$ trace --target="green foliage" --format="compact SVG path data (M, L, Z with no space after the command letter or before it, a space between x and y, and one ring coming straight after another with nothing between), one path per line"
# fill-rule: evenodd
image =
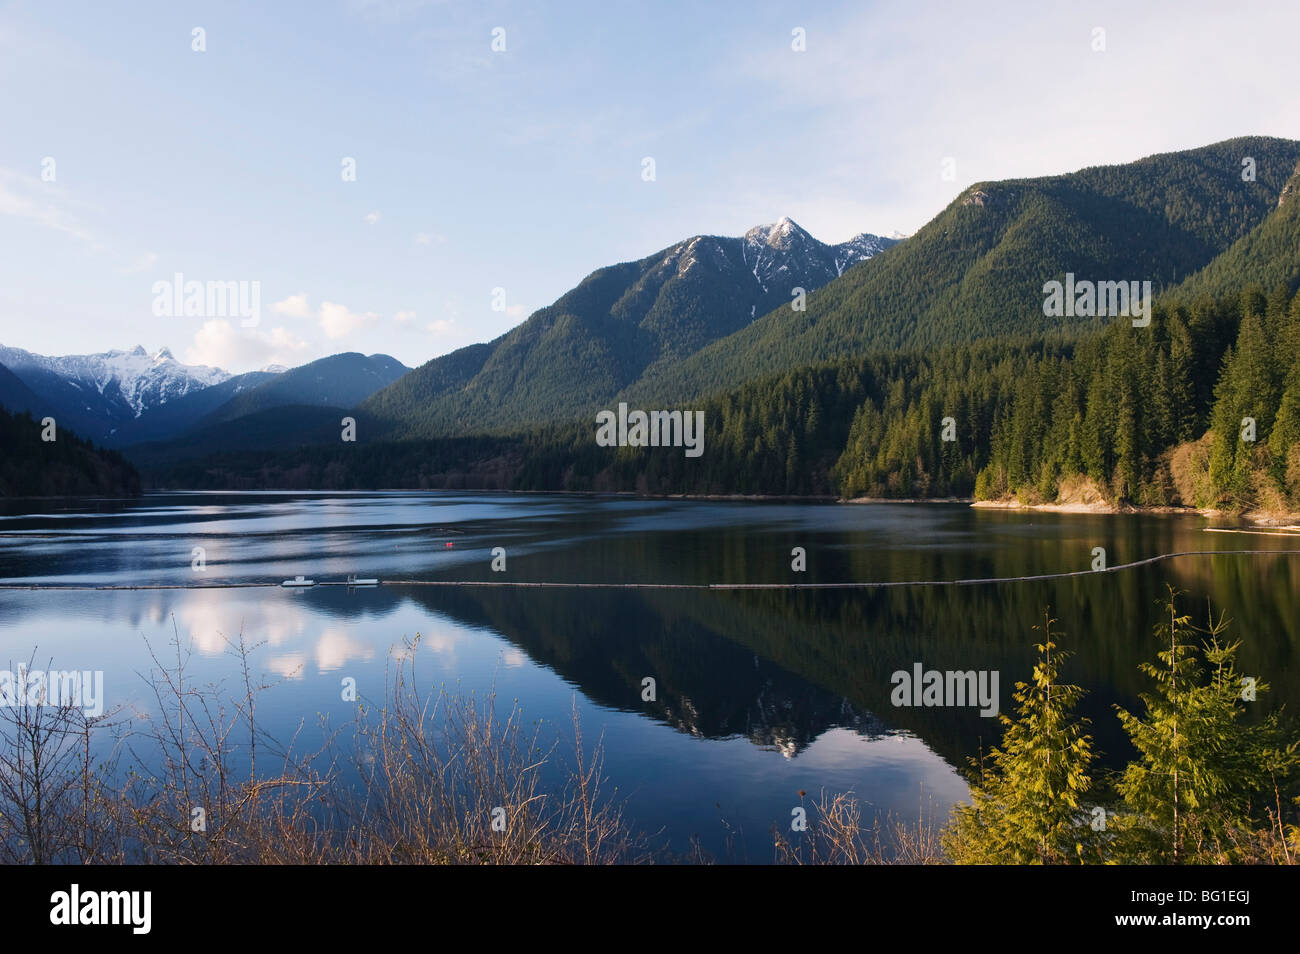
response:
M1280 285L1294 291L1300 283L1300 165L1293 165L1291 177L1282 189L1275 209L1256 227L1234 242L1230 248L1171 292L1177 298L1190 301L1202 297L1222 298L1249 284L1272 289ZM1272 161L1285 163L1285 157L1279 153Z
M579 418L616 402L618 393L638 381L653 381L704 346L734 334L759 315L790 303L793 286L812 291L836 276L838 252L791 225L785 246L749 245L745 239L701 235L636 261L601 268L549 306L539 309L520 325L488 344L477 345L434 359L370 399L362 408L383 424L390 438L413 439L473 433L499 433ZM789 266L760 282L755 256L788 252ZM878 239L879 245L893 245L893 239Z
M1233 664L1239 642L1223 642L1226 620L1212 620L1199 647L1193 646L1189 617L1178 613L1176 591L1170 588L1167 606L1168 622L1157 626L1158 662L1143 664L1142 669L1156 684L1155 691L1142 694L1145 712L1140 716L1118 707L1119 717L1139 756L1128 765L1117 785L1127 810L1115 848L1126 860L1147 863L1209 863L1237 859L1254 831L1274 825L1267 812L1271 795L1294 784L1300 764L1294 743L1285 743L1276 712L1251 725L1244 717L1253 700L1245 699L1244 680ZM1268 684L1256 681L1253 693L1265 693Z
M1300 157L1300 142L1252 136L1126 164L1037 179L981 183L971 187L912 237L852 269L809 297L805 313L780 308L627 391L629 401L684 400L711 392L719 381L740 382L800 366L878 350L931 349L992 336L1037 334L1044 326L1042 285L1071 271L1081 279L1150 280L1155 291L1173 287L1269 223L1269 240L1241 246L1238 259L1261 259L1254 280L1271 287L1291 272L1270 263L1295 260L1299 246L1286 223L1273 223L1281 196ZM1208 283L1179 289L1181 302L1223 297L1244 285L1240 268ZM1257 159L1257 181L1241 180L1241 157Z
M1070 654L1057 650L1052 627L1055 622L1048 615L1042 628L1044 641L1036 646L1040 657L1029 683L1017 682L1014 697L1018 705L1015 719L1003 714L999 718L1006 727L1000 747L992 749L971 790L972 804L958 807L943 838L944 847L955 862L973 864L1030 864L1077 863L1094 859L1093 835L1082 800L1093 782L1088 770L1093 758L1092 738L1084 730L1088 720L1075 718L1074 711L1083 693L1079 687L1060 682L1060 666Z
M1226 297L1248 281L1294 288L1300 274L1295 200L1277 206L1300 157L1300 141L1249 137L1133 162L1044 178L983 183L971 187L913 236L828 281L799 280L810 292L804 312L791 309L789 287L766 287L760 294L744 281L755 266L736 239L693 239L640 260L599 269L551 305L498 339L435 359L371 398L365 406L396 439L508 431L583 417L622 398L634 407L667 407L811 365L852 359L880 351L928 351L991 337L1038 335L1044 331L1043 284L1071 272L1084 280L1150 280L1155 291L1177 287L1180 302ZM1071 334L1091 326L1087 319L1050 319L1052 330ZM1241 180L1241 157L1256 159L1257 179ZM1121 459L1122 477L1132 477L1140 462ZM1210 269L1229 253L1237 265ZM1199 282L1183 281L1200 271L1209 276Z
M396 449L382 452L398 469L383 475L347 446L313 448L309 468L275 446L333 441L337 426L318 413L251 415L131 455L163 479L243 486L320 477L331 486L447 486L654 493L1019 498L1024 502L1072 501L1300 512L1300 298L1288 263L1300 256L1299 142L1245 139L1071 175L976 186L912 238L847 271L810 296L807 312L794 312L780 289L770 292L781 307L751 322L756 303L729 294L729 275L751 266L733 239L681 244L644 260L605 268L495 342L459 350L404 376L357 409L362 442L448 438L425 458ZM1042 283L1070 270L1081 276L1144 277L1171 285L1230 247L1241 268L1182 283L1155 306L1147 328L1119 319L1042 324ZM705 455L693 460L674 448L602 448L594 445L594 411L621 399L634 408L704 410ZM247 452L206 467L192 459L216 448ZM1240 179L1241 156L1256 159L1256 181ZM1275 278L1274 284L1243 287L1241 274ZM496 443L459 440L488 433Z
M687 459L680 448L601 448L594 443L594 418L481 440L453 438L358 454L383 428L363 411L296 408L245 416L159 447L135 447L131 455L172 486L197 479L205 486L259 486L258 480L282 480L294 488L310 475L331 475L322 487L478 487L494 489L893 497L1004 497L1049 501L1092 487L1106 500L1147 505L1300 508L1300 349L1300 298L1278 288L1267 299L1258 289L1218 302L1158 305L1145 329L1120 319L1086 336L982 341L925 352L880 354L790 371L723 392L683 408L705 412L704 454ZM290 423L299 439L321 443L318 449L226 456L209 468L200 461L169 469L176 461L215 446L248 452L282 446ZM340 414L356 413L361 445L337 443ZM1174 452L1209 429L1212 433L1206 457ZM1256 418L1256 442L1242 440L1241 420ZM381 457L394 467L387 474L374 468Z
M1196 647L1190 617L1177 611L1177 592L1170 587L1166 604L1167 620L1154 628L1160 648L1155 661L1139 667L1155 684L1154 690L1140 695L1144 710L1138 715L1117 705L1118 719L1137 752L1114 784L1120 803L1085 804L1085 796L1096 795L1089 767L1094 753L1085 722L1072 717L1083 691L1060 683L1060 665L1067 654L1056 651L1049 617L1031 683L1016 683L1017 717L1001 716L1005 729L1001 744L981 763L971 786L971 803L958 806L942 836L945 850L955 863L994 864L1073 863L1175 864L1238 863L1293 860L1299 833L1292 810L1300 781L1300 745L1275 711L1251 718L1248 711L1269 687L1261 681L1245 680L1234 664L1239 642L1227 642L1225 618L1211 618Z

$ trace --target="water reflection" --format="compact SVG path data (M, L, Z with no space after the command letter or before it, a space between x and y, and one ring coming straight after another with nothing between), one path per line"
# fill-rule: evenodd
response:
M965 789L955 768L998 739L998 727L972 709L892 707L890 675L919 662L932 669L998 669L1005 712L1014 681L1029 676L1035 625L1049 605L1074 659L1066 675L1090 691L1083 707L1107 762L1128 754L1111 706L1132 704L1145 685L1136 665L1156 651L1150 632L1166 582L1188 591L1186 608L1203 621L1208 600L1231 615L1243 669L1274 685L1263 706L1300 703L1296 655L1300 558L1284 555L1190 557L1122 573L976 586L820 591L596 590L420 587L391 583L376 589L216 589L213 583L359 575L386 579L720 582L789 582L791 547L805 547L809 566L799 580L925 580L1042 574L1086 568L1097 545L1113 564L1177 550L1285 549L1292 539L1204 533L1199 518L989 513L958 506L806 506L459 494L190 494L149 497L131 510L0 516L0 578L45 583L198 584L198 589L87 591L0 590L0 650L16 661L37 652L69 667L104 669L107 693L128 708L150 707L145 678L173 632L194 650L194 678L218 683L237 676L231 647L242 635L260 672L282 680L258 711L272 734L290 734L316 718L347 719L339 681L354 677L365 699L379 698L390 651L419 632L419 669L430 681L519 700L528 716L566 725L574 698L591 732L605 734L608 770L643 828L664 831L679 848L692 833L719 833L721 817L756 834L788 816L793 792L854 789L874 808L914 813L920 800L943 812ZM491 573L491 549L501 545L508 553L508 573ZM192 570L192 547L207 550L207 570Z

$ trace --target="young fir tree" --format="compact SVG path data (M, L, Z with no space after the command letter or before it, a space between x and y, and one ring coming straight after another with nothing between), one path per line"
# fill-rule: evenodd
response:
M1269 440L1269 449L1273 463L1273 476L1278 485L1291 499L1295 504L1300 504L1300 455L1293 453L1293 449L1300 445L1300 363L1291 372L1287 386L1281 398L1278 411Z
M1117 787L1130 814L1121 819L1122 843L1126 860L1145 863L1211 863L1237 860L1261 828L1281 820L1268 821L1272 793L1281 814L1281 795L1295 784L1296 746L1284 743L1276 713L1251 726L1243 723L1241 716L1269 686L1243 677L1234 667L1238 644L1219 641L1226 631L1225 619L1211 620L1199 652L1191 643L1193 630L1186 615L1179 615L1176 604L1177 591L1170 587L1167 605L1168 619L1155 629L1162 646L1156 663L1143 663L1142 670L1157 682L1156 692L1141 695L1146 711L1143 719L1117 706L1120 719L1138 753L1138 759L1128 765Z
M1085 732L1086 719L1078 719L1072 713L1083 693L1079 687L1060 683L1060 665L1070 654L1057 649L1049 612L1042 627L1044 642L1037 645L1039 657L1030 683L1017 682L1014 698L1018 704L1016 718L1000 715L1005 730L1000 748L993 749L987 758L988 768L980 762L980 778L971 788L972 804L960 806L942 837L945 849L956 864L1047 864L1080 863L1094 858L1093 835L1081 800L1092 782L1088 770L1094 756L1091 736Z

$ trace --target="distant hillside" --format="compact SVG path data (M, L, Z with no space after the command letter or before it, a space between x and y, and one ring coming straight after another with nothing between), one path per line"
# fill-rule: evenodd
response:
M1026 502L1082 502L1259 510L1292 520L1300 511L1300 296L1250 289L1216 302L1202 301L1192 308L1161 301L1144 329L1121 321L1071 341L1005 337L912 352L882 353L783 372L704 399L705 453L692 459L679 447L598 447L591 420L560 424L519 434L353 445L331 444L181 462L162 478L173 487L426 488L915 498L965 496ZM1254 420L1254 441L1239 436L1245 418Z
M28 412L39 418L46 415L42 412L43 400L17 376L4 365L0 363L0 405L16 413Z
M180 434L195 427L200 420L216 411L235 397L275 378L277 373L266 371L256 371L234 376L213 386L192 392L146 411L139 418L122 423L106 442L119 447L145 442L163 440Z
M1300 165L1296 165L1291 177L1281 191L1276 205L1262 222L1238 240L1225 252L1171 291L1170 296L1183 301L1193 301L1199 297L1218 298L1233 294L1252 284L1270 290L1282 286L1293 292L1300 284Z
M225 450L267 449L339 440L341 418L348 415L368 422L358 433L358 441L370 440L378 428L363 414L350 410L383 386L401 378L409 369L390 356L341 353L283 372L253 372L241 375L148 412L118 435L130 459L151 467L163 462Z
M0 406L0 497L95 496L138 496L141 491L139 474L116 452L99 450L67 429L55 423L55 441L42 441L42 424L27 413L15 414ZM6 371L0 375L0 393L13 394L11 375Z
M158 470L180 460L202 457L212 453L232 451L269 451L313 445L339 446L345 453L369 440L376 429L365 416L351 410L307 405L282 405L226 421L218 420L165 441L144 443L124 448L123 454L141 469ZM358 421L356 443L343 443L341 419L349 415Z
M564 296L490 344L471 346L430 362L367 401L364 408L387 426L393 437L419 437L503 429L573 417L608 400L637 380L651 380L696 351L749 325L758 316L790 301L795 288L817 289L897 242L865 233L839 245L824 245L787 218L773 225L754 228L741 237L696 236L640 260L606 267L594 272Z
M969 188L911 238L845 274L811 296L804 313L784 305L732 335L667 368L658 378L635 383L621 395L635 405L671 400L687 400L764 375L868 352L963 343L996 335L1039 334L1068 326L1068 319L1043 318L1043 284L1067 273L1094 280L1151 280L1156 293L1200 270L1270 217L1300 158L1300 142L1251 136L1122 164L1044 178L981 183ZM1242 181L1242 157L1256 159L1256 181Z
M350 352L332 355L275 375L251 388L243 390L195 422L196 427L204 427L278 407L305 406L336 408L353 408L376 392L400 378L410 370L391 356L379 354L368 356Z
M466 486L609 491L901 496L957 494L1054 496L1076 478L1110 500L1285 507L1300 499L1300 389L1296 329L1300 142L1253 138L1055 177L981 184L966 191L920 233L852 267L809 296L806 313L782 306L692 354L625 370L636 382L606 398L614 354L636 354L652 313L656 328L732 312L700 293L719 290L718 270L699 267L713 243L693 240L652 258L603 270L497 342L466 348L430 363L376 394L356 412L364 455L338 443L336 421L324 419L319 435L284 415L259 418L257 451L238 427L198 437L155 458L203 477L204 485L275 486ZM664 449L597 447L590 412L621 400L643 408L692 406L706 411L709 450L698 461ZM1112 318L1050 319L1043 316L1043 283L1068 273L1097 281L1169 281L1146 329ZM1256 419L1269 461L1222 446L1228 420ZM807 244L792 223L762 233L764 247ZM1211 470L1194 446L1218 415ZM205 470L199 459L235 449L244 455ZM939 423L951 417L959 429L956 441L938 440ZM1255 159L1255 180L1241 179L1242 156ZM453 445L435 432L450 425L465 442ZM632 307L641 293L655 301L644 313ZM644 317L636 324L613 317L623 309Z

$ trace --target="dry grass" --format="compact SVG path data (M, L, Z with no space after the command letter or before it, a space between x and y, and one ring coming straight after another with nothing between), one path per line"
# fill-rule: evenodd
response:
M541 726L525 731L517 706L499 716L494 698L423 692L414 680L413 643L396 656L380 704L360 707L350 729L351 757L345 762L341 732L328 732L320 749L300 756L260 731L255 716L257 698L268 686L254 683L247 665L251 648L241 639L230 648L241 664L242 694L230 695L217 686L194 686L186 676L188 656L174 640L175 657L165 664L153 652L156 717L136 726L116 712L91 720L74 707L27 704L0 708L0 863L343 864L594 864L647 861L650 855L623 819L619 804L603 790L601 745L586 749L575 708L571 752L543 744ZM554 792L544 791L541 774L549 764L563 780ZM109 756L94 761L92 741L107 731ZM343 781L342 765L351 763L361 780L359 788ZM156 767L146 775L122 766L123 761Z
M807 826L805 831L784 833L773 830L774 859L777 864L860 865L900 864L909 865L945 864L949 861L940 846L939 831L921 811L913 822L896 818L876 819L870 827L863 828L861 804L852 793L823 794L807 808Z
M229 646L242 674L239 692L194 684L188 676L189 657L176 637L164 662L150 646L155 715L130 721L117 711L92 720L75 708L25 704L0 708L0 862L12 864L592 864L662 862L701 864L716 861L695 839L685 856L656 850L625 821L616 791L606 792L601 743L586 747L575 705L571 735L562 747L537 724L526 724L517 706L500 709L493 693L477 697L421 687L414 664L418 638L391 655L382 700L361 704L345 731L325 729L324 741L316 751L296 755L292 742L284 747L257 728L257 699L270 686L253 680L248 663L253 648L240 639ZM926 864L943 862L936 830L920 816L911 824L891 820L863 828L859 803L851 794L836 794L812 804L807 832L773 835L774 861L789 864ZM152 765L145 774L123 765Z
M602 747L586 752L576 705L573 714L573 747L563 768L564 788L554 793L545 791L542 772L560 757L557 744L545 741L541 725L525 728L517 705L501 716L492 693L483 698L422 691L416 681L413 642L390 670L385 707L375 712L362 709L357 720L355 763L363 781L360 803L342 806L347 823L347 861L366 863L477 864L600 864L648 860L645 846L624 821L619 803L603 796Z

